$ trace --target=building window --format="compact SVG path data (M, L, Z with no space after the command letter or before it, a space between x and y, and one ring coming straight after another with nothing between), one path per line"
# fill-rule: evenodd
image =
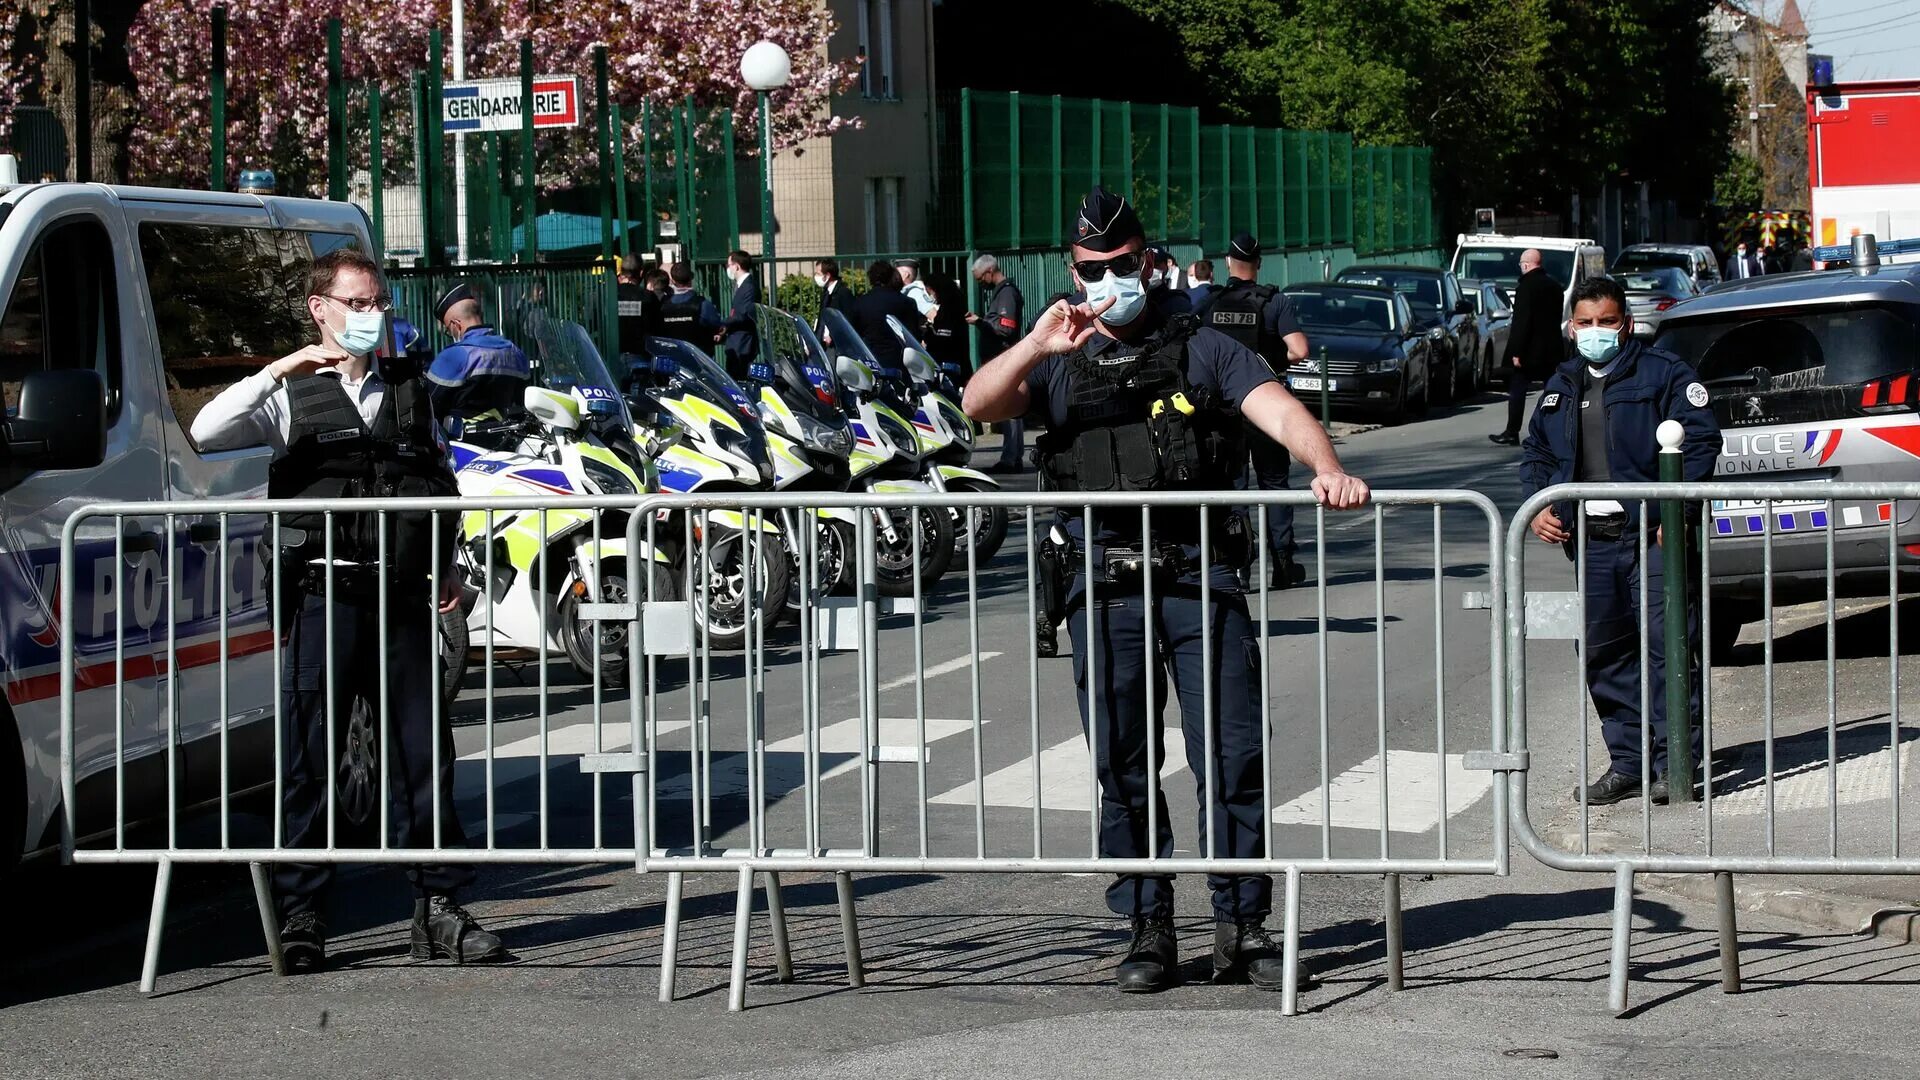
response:
M895 16L893 0L857 0L858 54L862 61L860 76L860 89L863 97L876 100L892 100L897 98L894 63L895 47Z
M894 177L875 177L867 180L864 186L864 197L866 216L866 234L868 250L877 256L898 251L900 247L900 199L901 179Z

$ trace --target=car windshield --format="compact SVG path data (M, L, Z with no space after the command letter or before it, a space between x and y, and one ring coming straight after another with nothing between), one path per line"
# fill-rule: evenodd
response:
M1487 280L1512 288L1520 277L1519 260L1526 247L1503 247L1475 245L1461 248L1457 256L1456 275L1462 278ZM1564 285L1572 279L1573 252L1560 250L1541 249L1543 267L1550 276Z
M579 323L565 320L543 320L532 331L538 363L536 370L538 381L547 388L566 394L580 387L589 397L604 398L607 394L620 403L619 418L628 428L632 421L626 411L620 385L613 377L590 337Z
M1441 303L1441 283L1439 278L1431 274L1399 273L1388 270L1348 270L1341 273L1336 280L1345 283L1386 287L1404 295L1412 307L1425 315L1438 311Z
M1656 292L1671 296L1683 296L1692 294L1691 280L1685 271L1675 267L1655 267L1640 270L1624 272L1616 269L1613 275L1628 292Z
M1397 329L1393 316L1394 306L1390 297L1345 290L1290 292L1286 294L1294 307L1296 317L1302 326L1316 329L1352 333L1391 333Z
M1650 250L1631 250L1622 253L1615 261L1610 272L1616 276L1625 273L1665 267L1678 268L1684 272L1691 272L1691 261L1687 253Z
M1851 386L1914 368L1920 352L1920 326L1906 308L1852 306L1836 308L1736 313L1707 320L1685 320L1665 326L1657 342L1693 364L1712 393L1721 394L1785 391L1820 386Z

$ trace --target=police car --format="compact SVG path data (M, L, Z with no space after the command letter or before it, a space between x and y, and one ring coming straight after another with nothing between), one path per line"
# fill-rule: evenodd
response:
M1775 604L1794 604L1826 598L1826 533L1833 532L1837 596L1885 596L1888 590L1890 534L1902 591L1920 586L1920 505L1911 502L1830 500L1821 495L1820 482L1914 482L1920 473L1920 266L1883 266L1870 259L1853 269L1752 278L1728 283L1669 312L1655 343L1687 359L1699 372L1724 435L1715 480L1808 484L1804 498L1769 504L1756 500L1718 500L1711 507L1709 556L1714 595L1712 626L1714 652L1725 655L1743 624L1762 618L1765 538L1771 533Z
M268 448L202 453L188 434L194 415L221 389L311 340L303 296L307 268L316 256L346 245L372 251L365 216L351 204L219 193L71 184L0 187L0 383L6 410L0 445L0 650L6 694L0 705L0 867L58 846L60 805L61 637L71 635L76 652L74 735L78 829L82 836L110 832L119 814L130 824L166 818L170 786L181 808L218 794L221 729L228 726L232 791L271 781L274 676L262 519L230 520L224 569L215 517L187 514L125 520L91 518L77 536L72 618L63 626L58 584L62 528L75 510L92 502L265 497ZM127 757L123 791L115 791L116 743ZM221 680L223 610L228 679Z

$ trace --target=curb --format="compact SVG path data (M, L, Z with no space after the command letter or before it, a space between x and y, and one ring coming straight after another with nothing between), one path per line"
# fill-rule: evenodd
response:
M1735 905L1738 910L1769 915L1824 929L1855 935L1869 935L1900 944L1920 944L1920 907L1891 906L1886 900L1803 887L1790 875L1733 875ZM1710 905L1717 902L1712 874L1636 874L1637 881L1646 888ZM1575 828L1555 824L1541 830L1542 837L1564 850L1577 850L1580 836ZM1589 831L1590 849L1597 853L1625 849L1625 837L1609 831L1596 829ZM1760 883L1769 878L1776 884Z

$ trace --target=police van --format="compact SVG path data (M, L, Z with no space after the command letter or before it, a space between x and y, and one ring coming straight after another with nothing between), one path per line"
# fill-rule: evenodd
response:
M313 258L346 245L372 252L364 214L352 204L207 192L73 184L0 187L0 386L6 401L0 432L0 650L6 694L0 702L0 869L58 845L61 783L61 651L63 634L75 643L75 813L81 837L166 818L170 799L181 809L218 794L221 730L227 728L231 791L271 781L274 684L263 518L230 520L224 553L218 519L191 513L124 520L90 519L77 537L71 621L63 626L58 582L62 528L75 509L96 502L265 498L268 448L202 452L188 435L194 416L218 391L311 340L304 281ZM125 755L124 785L115 782L116 753Z
M1887 596L1891 570L1903 592L1920 586L1920 504L1887 500L1829 500L1819 489L1826 481L1910 483L1920 479L1920 266L1882 265L1870 254L1850 269L1751 278L1727 283L1670 311L1654 342L1694 364L1707 390L1724 438L1714 480L1807 484L1805 497L1787 501L1716 500L1711 507L1709 565L1713 588L1712 648L1724 657L1744 625L1763 617L1766 547L1771 543L1775 605L1824 600L1827 592L1827 533L1833 534L1836 595L1840 598Z

